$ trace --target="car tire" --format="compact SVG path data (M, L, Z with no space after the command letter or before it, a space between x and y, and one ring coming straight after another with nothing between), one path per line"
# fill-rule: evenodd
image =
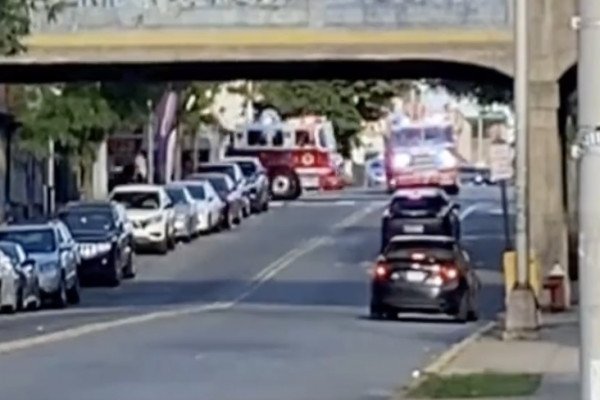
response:
M66 298L68 303L72 305L79 304L81 300L80 295L80 288L79 279L77 276L71 288L67 289L66 290Z
M269 209L269 202L267 199L267 202L266 200L262 206L262 212L267 212Z
M479 310L476 298L471 297L469 303L469 309L467 317L467 321L471 322L475 322L479 320Z
M131 250L129 254L129 255L127 263L123 269L123 277L129 279L135 278L136 274L135 259L133 250Z
M122 270L117 264L115 260L115 262L111 272L108 277L109 285L112 287L116 287L120 285L121 284L122 274Z
M157 246L157 250L159 254L163 255L167 254L169 250L169 245L168 240L165 236L165 239Z
M456 311L455 320L460 323L465 323L469 321L470 304L469 297L468 293L466 293L462 295Z
M55 292L51 294L52 307L60 309L67 307L67 296L65 279L63 274L59 282L59 286Z
M168 250L173 250L176 246L176 241L175 237L171 236L172 237L168 237L167 242L167 246Z
M382 305L371 303L369 311L369 315L370 319L377 320L387 320L391 318L390 310L386 307Z
M242 216L243 218L247 218L250 217L251 213L251 211L250 207L244 207L246 206L242 207Z

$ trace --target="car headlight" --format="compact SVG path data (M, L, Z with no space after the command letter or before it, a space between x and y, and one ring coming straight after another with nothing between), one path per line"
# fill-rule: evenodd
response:
M96 252L99 253L105 253L109 252L112 248L112 244L107 242L103 242L105 243L97 243L96 246Z
M448 150L443 150L439 155L439 161L442 167L445 168L452 168L456 166L458 162L457 158Z
M145 223L146 225L157 224L161 223L163 220L163 215L161 214L155 215L157 216L152 217L145 221L147 223Z
M409 154L403 153L399 153L401 154L397 154L393 157L392 162L394 168L403 168L408 167L411 161L411 157Z

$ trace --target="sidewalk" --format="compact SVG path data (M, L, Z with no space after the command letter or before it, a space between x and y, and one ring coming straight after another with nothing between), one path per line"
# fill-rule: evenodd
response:
M561 314L544 314L542 320L541 340L535 341L513 341L505 342L500 339L500 329L496 328L468 346L442 369L441 374L464 374L482 372L517 373L539 373L543 375L541 386L536 396L530 399L520 398L524 400L561 400L577 398L578 388L578 365L579 337L577 307L569 312Z

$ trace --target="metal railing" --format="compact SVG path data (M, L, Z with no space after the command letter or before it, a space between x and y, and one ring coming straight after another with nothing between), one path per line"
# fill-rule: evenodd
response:
M176 28L271 28L275 27L302 28L348 28L383 29L387 30L417 28L437 29L446 28L510 28L511 20L510 0L67 0L56 21L50 23L42 13L34 14L34 32L69 32L74 31Z

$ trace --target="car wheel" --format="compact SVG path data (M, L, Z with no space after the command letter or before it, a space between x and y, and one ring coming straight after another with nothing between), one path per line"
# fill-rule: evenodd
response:
M267 212L269 209L269 202L267 199L262 206L262 210L263 212Z
M468 320L470 308L469 301L469 297L468 293L466 293L462 295L462 296L459 303L455 318L457 322L462 323L466 323Z
M24 310L25 307L24 300L23 288L19 288L16 295L16 311L20 311Z
M124 273L123 272L124 277L130 279L135 277L136 275L135 259L134 252L130 250L128 259L127 263L123 269Z
M248 207L244 206L242 209L242 217L244 218L248 218L250 216L251 212L249 205Z
M113 287L116 287L120 285L122 276L122 270L117 264L115 261L112 269L108 277L109 285Z
M167 246L168 250L173 250L176 246L176 240L173 235L167 238Z
M165 238L162 242L158 244L157 249L158 253L162 255L164 255L168 253L169 247L168 238L165 237Z
M469 305L469 309L467 317L467 321L471 322L475 322L479 320L479 314L478 303L476 299L476 295L472 296L474 297L470 297Z
M380 304L378 304L372 303L370 306L369 315L371 319L376 320L385 320L390 319L393 314L394 313L390 313L390 310L386 307Z
M67 305L67 299L66 286L64 274L59 281L59 286L52 296L52 305L56 308L65 308Z
M79 304L80 302L80 286L78 277L76 277L72 287L67 290L66 289L66 294L67 302L70 304Z

